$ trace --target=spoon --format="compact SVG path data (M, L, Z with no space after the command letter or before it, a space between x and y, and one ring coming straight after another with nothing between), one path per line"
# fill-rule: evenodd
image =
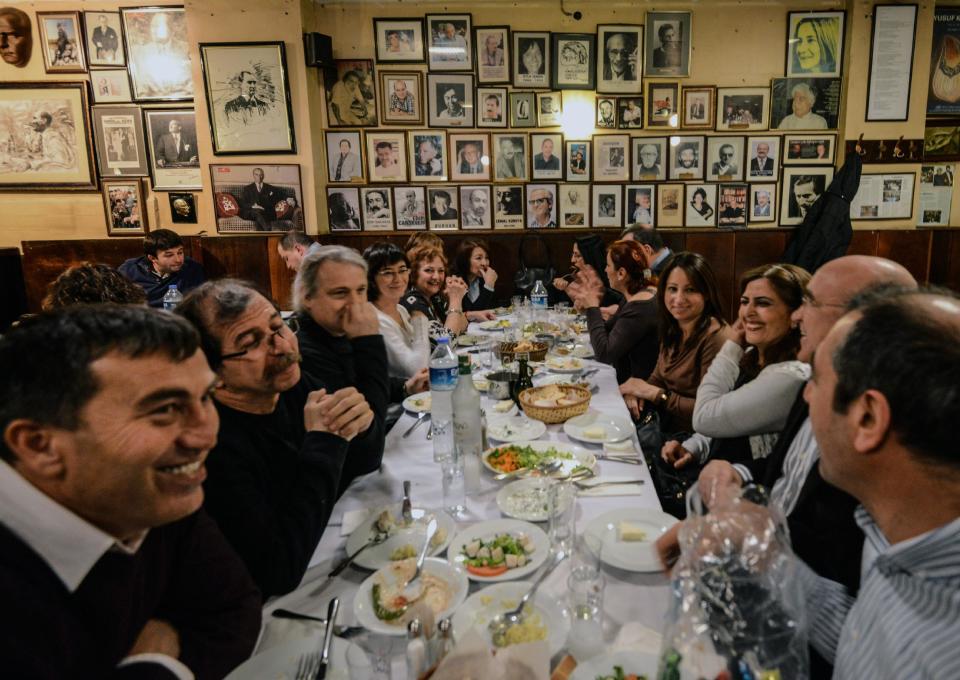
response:
M432 540L438 528L438 523L435 517L432 517L427 525L425 539L416 563L416 569L412 578L408 580L404 588L404 593L407 600L415 600L417 596L412 595L413 591L410 586L420 578L424 561Z
M517 607L512 610L503 613L493 618L488 625L488 629L491 633L491 639L496 647L505 646L507 632L512 626L520 624L525 619L524 608L534 595L543 581L568 555L562 550L558 550L555 554L554 560L549 565L544 567L533 585L521 599Z

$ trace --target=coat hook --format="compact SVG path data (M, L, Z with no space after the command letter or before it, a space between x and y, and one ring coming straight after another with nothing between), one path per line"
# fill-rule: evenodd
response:
M895 145L893 151L893 157L898 159L904 157L904 154L900 147L903 140L903 135L901 135Z
M863 138L864 134L861 133L856 143L855 150L859 156L865 156L866 152L863 146Z
M882 160L886 151L888 147L884 144L884 140L880 139L877 151L877 161Z

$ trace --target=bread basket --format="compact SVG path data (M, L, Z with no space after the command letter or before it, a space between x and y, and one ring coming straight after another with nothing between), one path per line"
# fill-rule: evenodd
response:
M540 342L522 341L533 348L527 350L520 348L519 353L527 353L530 361L544 361L548 350L548 344ZM517 352L516 347L521 342L502 342L500 345L501 360L505 362L513 362Z
M579 385L557 384L526 389L520 393L519 398L520 404L525 414L529 417L550 424L562 423L575 416L584 414L588 409L591 398L590 390ZM558 388L563 392L566 399L574 399L575 403L547 407L534 405L536 401L548 392L553 392L553 388Z

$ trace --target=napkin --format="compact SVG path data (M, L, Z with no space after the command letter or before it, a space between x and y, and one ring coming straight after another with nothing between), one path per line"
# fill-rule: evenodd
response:
M272 647L296 638L310 639L316 642L317 649L321 646L325 630L325 625L319 622L305 620L287 619L265 616L263 630L255 653L259 654Z
M476 630L470 629L460 640L452 652L445 657L432 676L432 680L471 680L483 678L497 678L501 680L548 680L550 671L549 666L550 655L547 643L543 641L519 644L496 650L491 649L488 642Z
M346 510L342 516L342 522L340 532L340 536L348 536L366 521L370 514L370 509Z
M631 484L603 485L593 489L586 488L590 484L599 484L602 482L609 482L625 480L637 479L636 475L630 476L617 476L605 477L601 480L595 481L586 481L583 486L578 486L578 496L595 497L618 496L643 495L646 485L641 483Z
M611 646L612 651L623 649L634 650L655 655L659 655L662 643L662 637L660 633L638 622L626 622L621 628Z

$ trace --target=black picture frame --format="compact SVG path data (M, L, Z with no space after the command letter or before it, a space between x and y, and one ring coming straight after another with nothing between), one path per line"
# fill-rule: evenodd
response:
M149 175L149 168L141 107L135 104L112 105L108 104L91 106L91 119L100 176L113 178L128 177L145 177ZM128 158L130 150L134 158ZM111 134L106 131L110 128Z
M470 72L474 71L473 58L474 51L470 43L473 39L472 15L468 13L425 14L424 39L427 51L428 70L432 72L441 71L461 71ZM440 41L440 37L434 35L434 29L442 24L451 24L455 26L454 36L450 38L445 38L444 41L451 41L452 48ZM460 49L458 38L462 38L463 44L461 58L453 58L453 54L447 54L451 49ZM463 33L459 32L462 24Z
M551 33L551 51L553 55L551 74L552 90L596 90L596 34L578 33Z
M89 66L94 67L121 68L125 67L127 62L124 47L122 21L119 11L98 11L84 10L83 15L84 32ZM102 31L97 35L99 20L100 15L114 17L114 25L108 19L108 28L113 29L117 42L117 46L113 51L119 54L120 59L106 60L99 53L100 49L96 42L101 34L107 41L111 34Z
M195 194L187 192L170 192L168 195L172 222L178 224L197 224L198 220L196 206L196 198Z
M596 77L596 93L603 94L643 95L643 60L644 56L643 43L644 37L642 24L601 24L597 26ZM608 40L618 34L625 36L620 40L625 44L621 51L628 52L632 46L635 58L632 74L629 70L629 56L627 56L628 64L621 78L615 80L613 68L610 64L606 45Z
M551 46L550 33L545 31L513 31L511 35L512 48L511 80L514 87L529 89L551 89Z
M845 44L846 10L806 10L804 11L790 11L787 16L785 45L787 46L784 73L786 77L841 77ZM824 71L819 65L804 66L799 55L800 49L805 40L790 35L805 22L816 24L811 30L812 38L816 43L817 58L821 60L832 57L832 62L827 64L832 67ZM825 22L838 20L836 32L824 28ZM794 49L795 43L798 49ZM830 55L832 49L834 54Z
M509 84L511 80L511 56L512 52L511 31L510 27L505 25L474 26L474 60L478 85L485 85ZM484 48L488 35L497 33L501 33L503 37L500 58L503 62L499 64L486 64ZM501 67L503 74L499 74Z
M424 63L426 59L426 36L425 22L423 18L403 17L374 17L372 21L375 52L375 59L378 64L407 64ZM417 30L419 27L419 51L415 41L412 50L413 54L408 58L403 58L407 55L401 55L398 59L389 55L390 50L388 45L380 43L380 24L394 23L398 25L392 30L399 31L413 30L415 39ZM392 29L384 27L385 34L388 38Z
M865 112L865 121L905 121L909 119L910 103L910 97L912 90L912 72L915 56L917 21L920 7L916 4L876 4L874 8L874 19L872 25L867 87L867 98ZM878 17L880 13L895 9L913 9L913 25L909 55L909 64L906 71L906 85L904 113L899 117L876 117L871 115L872 105L875 95L873 87L875 81L874 67L878 65L875 55L877 44Z

